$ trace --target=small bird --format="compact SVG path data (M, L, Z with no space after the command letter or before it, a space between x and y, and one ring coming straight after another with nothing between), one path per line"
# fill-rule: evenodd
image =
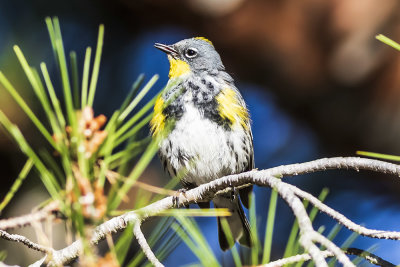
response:
M197 37L182 40L172 45L156 43L154 46L167 54L170 65L168 84L156 101L154 108L154 114L150 124L153 137L161 136L159 143L159 156L165 170L173 177L183 172L181 183L185 189L190 189L227 175L240 173L254 169L253 139L251 130L249 113L241 94L235 86L233 78L227 73L219 55L211 41L203 37ZM213 201L216 208L227 208L233 215L226 217L234 240L245 246L251 247L251 236L249 224L239 200L239 196L245 207L249 208L249 193L253 190L251 186L213 197ZM221 249L225 251L231 247L221 226L221 218L217 216L219 241ZM198 203L201 208L208 208L210 203Z

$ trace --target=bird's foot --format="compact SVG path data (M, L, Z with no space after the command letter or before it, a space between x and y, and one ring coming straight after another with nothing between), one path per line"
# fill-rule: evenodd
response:
M179 189L173 197L172 199L173 205L175 208L179 208L185 206L187 205L183 205L180 200L180 198L183 194L185 197L185 194L187 190L182 188L180 189Z

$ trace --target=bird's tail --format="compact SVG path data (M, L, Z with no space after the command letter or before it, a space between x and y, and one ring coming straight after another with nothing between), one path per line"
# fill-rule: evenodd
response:
M227 208L231 212L231 216L224 217L227 221L234 241L238 241L242 245L249 247L252 245L251 239L250 226L238 198L239 197L237 194L233 200L230 195L224 195L215 197L213 201L216 208ZM218 233L220 246L223 251L227 250L231 248L233 244L229 244L228 240L222 226L221 221L222 217L217 217L218 223Z

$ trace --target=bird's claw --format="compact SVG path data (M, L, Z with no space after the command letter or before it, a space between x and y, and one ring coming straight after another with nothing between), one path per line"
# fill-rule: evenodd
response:
M179 189L173 197L172 199L173 205L175 208L179 208L185 205L179 202L181 202L180 200L180 196L183 195L185 196L185 194L187 190L185 189Z

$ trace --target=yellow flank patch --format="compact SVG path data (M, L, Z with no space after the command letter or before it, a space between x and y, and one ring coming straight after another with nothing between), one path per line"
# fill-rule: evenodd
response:
M151 131L153 135L154 136L163 131L165 127L165 116L163 113L164 105L164 101L162 97L161 98L161 94L156 101L155 104L154 109L154 113L153 117L150 122L151 130Z
M180 76L184 74L189 72L190 70L188 63L179 59L176 59L170 56L168 56L170 64L169 78L175 78Z
M215 97L218 103L218 107L219 113L223 119L227 119L231 122L232 126L238 123L248 130L249 115L248 111L246 107L241 105L236 96L236 92L230 88L225 88Z
M213 46L214 46L212 42L208 39L204 37L195 37L194 39L202 40L207 42Z

